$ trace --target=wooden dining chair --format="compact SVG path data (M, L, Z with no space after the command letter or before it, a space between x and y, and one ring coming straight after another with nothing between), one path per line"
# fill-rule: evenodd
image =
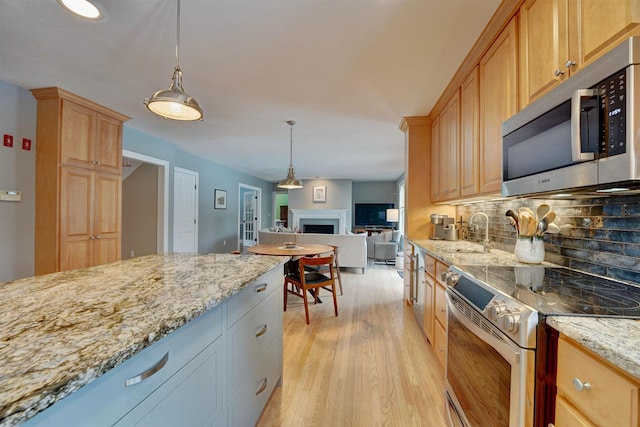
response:
M333 298L335 316L338 316L338 311L334 267L334 256L330 255L325 257L304 257L299 259L299 275L292 274L285 276L284 289L284 312L287 308L287 304L288 294L293 294L302 297L304 301L306 323L310 324L309 315L308 298L307 291L312 292L315 304L319 300L318 296L321 288L331 290ZM329 275L313 271L307 272L305 266L319 267L328 268ZM288 285L292 286L291 290Z
M339 246L334 245L330 245L333 249L334 263L333 263L335 274L337 278L340 291L340 295L343 295L343 288L341 278L339 260L338 256L339 250ZM324 265L315 267L311 266L305 267L306 271L316 271L325 274L329 272L328 268Z

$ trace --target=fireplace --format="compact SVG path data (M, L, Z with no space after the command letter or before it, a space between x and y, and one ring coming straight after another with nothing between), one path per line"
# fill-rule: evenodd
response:
M328 220L333 220L334 224L333 233L338 234L343 234L346 232L347 222L347 215L348 209L290 209L291 214L289 224L296 230L304 230L304 225L320 224L325 225L329 225Z
M334 225L330 224L304 224L303 227L303 233L313 233L330 234L334 234Z

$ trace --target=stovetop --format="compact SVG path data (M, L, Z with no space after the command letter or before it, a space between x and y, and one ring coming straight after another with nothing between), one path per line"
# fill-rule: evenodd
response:
M537 311L542 315L556 315L640 318L640 285L630 284L561 267L527 266L456 266L462 271L489 286Z

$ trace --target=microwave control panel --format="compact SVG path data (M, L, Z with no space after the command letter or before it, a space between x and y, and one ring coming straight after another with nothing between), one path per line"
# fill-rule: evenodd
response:
M605 157L626 153L626 119L627 107L626 103L627 77L627 70L624 69L599 83L596 87L599 91L600 113L600 138L599 149L600 157Z

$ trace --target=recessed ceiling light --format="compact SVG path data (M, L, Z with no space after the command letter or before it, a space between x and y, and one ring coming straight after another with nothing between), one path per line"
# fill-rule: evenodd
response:
M567 198L575 196L571 193L556 193L558 194L553 194L548 197L552 198Z
M93 4L87 0L58 0L59 4L69 11L77 15L86 19L95 20L101 19L102 15L99 9Z

